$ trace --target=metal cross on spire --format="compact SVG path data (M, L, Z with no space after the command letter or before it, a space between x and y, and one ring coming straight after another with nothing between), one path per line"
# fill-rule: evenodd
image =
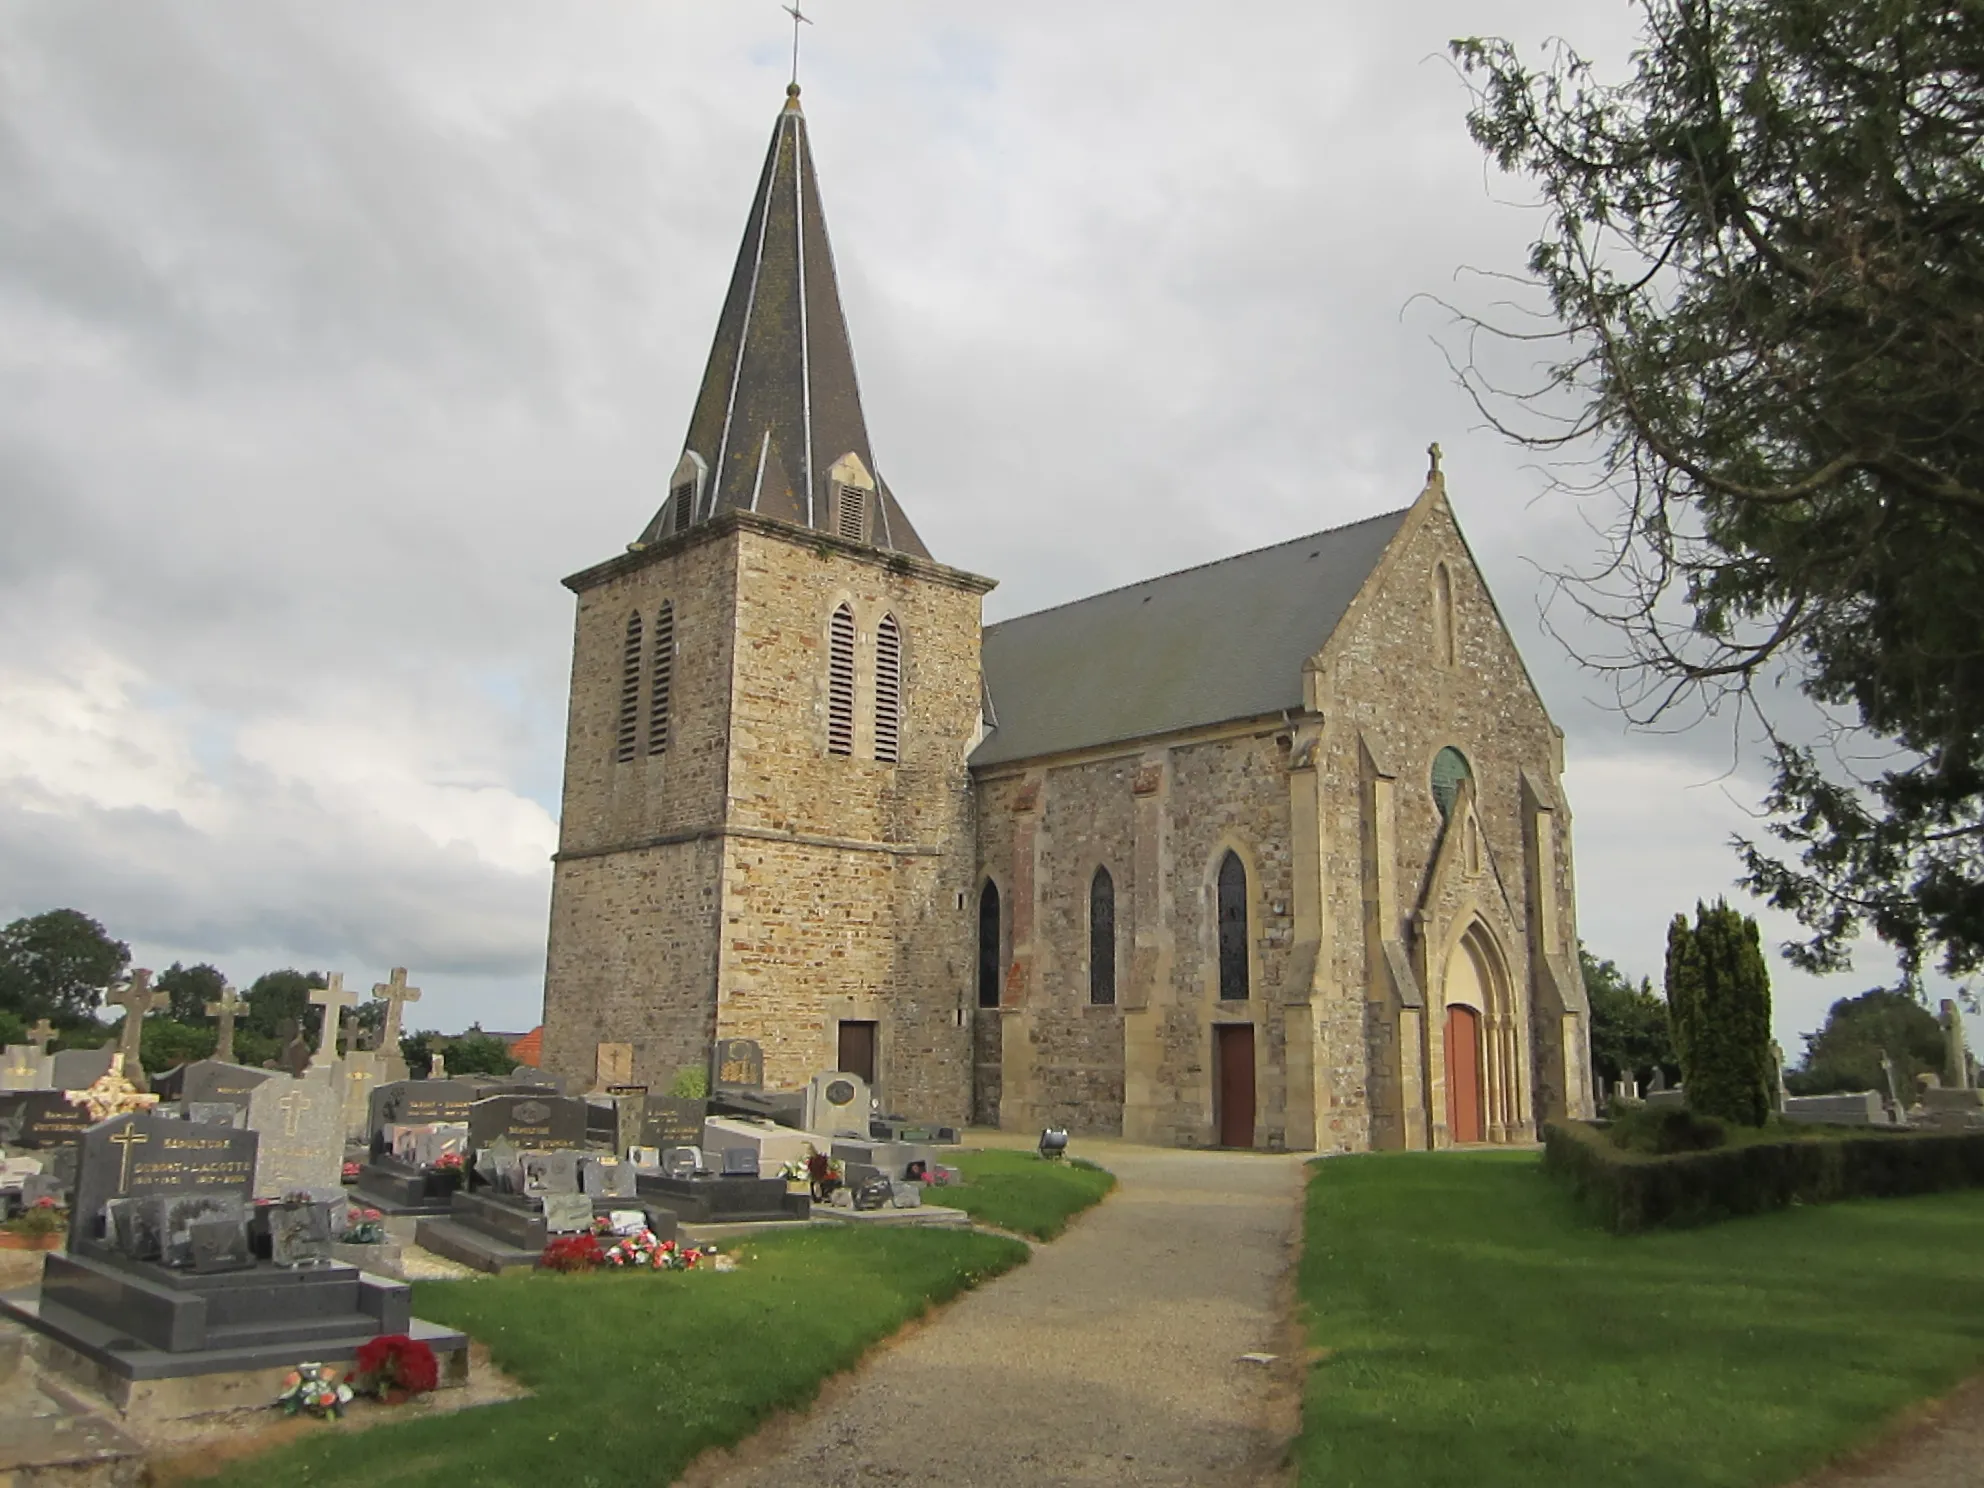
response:
M811 18L804 15L795 0L794 4L779 7L793 18L793 44L791 84L796 90L799 58L800 38L800 25L805 24L813 24Z

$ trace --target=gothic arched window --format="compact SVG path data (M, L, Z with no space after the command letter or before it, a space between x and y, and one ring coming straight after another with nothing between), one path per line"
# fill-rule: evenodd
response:
M829 648L828 749L834 755L851 756L853 752L856 629L852 609L844 603L833 612L830 624Z
M650 756L663 754L668 748L672 694L672 669L674 646L674 616L671 602L664 602L657 612L650 663L650 694L647 750Z
M1247 871L1238 855L1229 849L1221 862L1217 882L1217 912L1219 995L1222 1000L1245 1000L1250 996L1249 977L1247 894Z
M1089 1001L1095 1005L1109 1005L1115 1002L1115 969L1116 947L1114 882L1106 867L1098 866L1091 880L1089 900Z
M995 883L988 879L982 890L979 903L979 920L977 978L978 1003L983 1009L999 1006L1002 960L1001 945L1000 897Z
M1443 821L1450 813L1461 782L1471 778L1471 770L1467 759L1458 749L1448 746L1441 749L1435 756L1430 773L1430 784L1437 808Z
M640 613L636 612L628 617L623 650L623 673L616 733L616 759L622 762L634 760L638 746L640 670L643 636L643 625Z
M879 761L893 763L899 760L902 713L902 640L900 628L893 615L885 615L877 628L874 716L874 758Z

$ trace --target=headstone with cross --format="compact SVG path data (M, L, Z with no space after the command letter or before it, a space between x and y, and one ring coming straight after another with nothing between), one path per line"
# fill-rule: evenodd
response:
M224 983L218 1000L205 1004L205 1013L218 1019L218 1032L214 1059L223 1063L233 1063L235 1059L234 1048L235 1021L237 1013L246 1006L232 985Z
M345 1137L342 1073L335 1069L313 1069L300 1078L274 1074L248 1092L247 1127L259 1134L259 1148L253 1187L255 1198L279 1198L295 1192L332 1193L340 1188Z
M384 1079L403 1080L409 1075L400 1047L403 1028L403 1004L419 1001L421 993L419 988L408 985L406 967L394 967L387 982L376 984L373 989L374 997L386 1001L386 1013L377 1049L382 1059Z
M127 1009L117 1048L124 1061L124 1075L140 1090L146 1086L140 1056L143 1021L148 1012L164 1010L170 1004L169 994L151 989L152 971L144 968L133 968L128 982L111 995L107 1001Z
M139 1114L126 1114L110 1118L82 1133L70 1238L71 1253L104 1249L104 1206L114 1199L161 1197L182 1193L208 1191L247 1194L256 1165L256 1137L251 1133Z
M312 1062L312 1068L328 1067L336 1061L336 1038L342 1010L355 1004L358 1000L356 994L343 988L343 973L329 973L327 987L311 989L307 995L308 1003L323 1008L323 1016L318 1047Z

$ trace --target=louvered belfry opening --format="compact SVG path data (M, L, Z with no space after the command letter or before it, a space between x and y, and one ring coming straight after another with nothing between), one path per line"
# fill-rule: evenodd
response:
M673 505L673 531L677 533L684 531L692 523L695 491L695 482L685 481L675 486L671 492L671 501Z
M664 602L657 612L651 661L648 751L650 756L665 754L669 741L674 641L674 619L672 602Z
M859 542L864 540L864 523L866 494L860 487L844 483L837 486L836 511L838 535L848 541Z
M638 743L640 671L643 636L643 625L640 613L636 612L628 618L623 653L623 675L619 708L616 742L616 758L622 763L635 759Z
M833 613L830 626L828 718L828 750L833 755L851 756L853 752L856 626L851 608L843 603Z
M900 628L894 617L885 616L878 627L876 645L875 717L875 759L893 764L899 760L902 711L902 649Z

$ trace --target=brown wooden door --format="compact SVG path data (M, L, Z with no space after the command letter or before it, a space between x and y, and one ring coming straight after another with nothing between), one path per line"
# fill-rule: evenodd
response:
M1480 1066L1479 1015L1473 1008L1454 1004L1447 1009L1444 1040L1446 1069L1447 1121L1451 1140L1456 1143L1477 1143L1483 1141Z
M1215 1025L1217 1063L1216 1118L1219 1146L1251 1149L1254 1143L1255 1094L1254 1030L1250 1024Z
M838 1058L837 1069L842 1072L858 1075L872 1087L875 1083L876 1023L872 1021L841 1021L838 1025Z

